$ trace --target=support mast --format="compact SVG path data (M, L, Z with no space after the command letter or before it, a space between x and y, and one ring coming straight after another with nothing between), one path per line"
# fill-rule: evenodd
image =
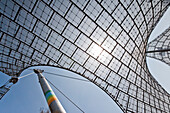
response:
M47 81L43 75L42 74L43 70L35 69L34 70L34 71L37 75L41 86L47 101L48 105L50 109L51 113L66 113L66 112L59 101L55 95L53 91L49 85Z

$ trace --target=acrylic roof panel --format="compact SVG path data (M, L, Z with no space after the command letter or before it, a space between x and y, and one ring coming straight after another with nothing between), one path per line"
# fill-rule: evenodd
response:
M149 73L146 63L146 57L145 52L148 39L153 29L166 10L168 10L169 2L158 0L153 0L149 3L148 0L86 0L36 0L1 0L0 3L0 50L0 71L1 71L11 76L15 76L25 68L36 65L50 65L67 69L78 73L88 79L106 92L119 106L123 112L136 112L140 113L147 112L170 112L170 96Z

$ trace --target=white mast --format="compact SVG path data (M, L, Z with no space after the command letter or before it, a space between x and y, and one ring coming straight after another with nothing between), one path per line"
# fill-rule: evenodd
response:
M59 101L55 95L53 91L49 85L47 81L43 75L42 74L43 70L35 69L34 68L34 72L38 75L38 77L40 84L45 96L50 109L51 113L66 113L66 112Z

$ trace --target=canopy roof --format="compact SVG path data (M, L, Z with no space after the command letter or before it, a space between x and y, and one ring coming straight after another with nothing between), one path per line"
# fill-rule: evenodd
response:
M147 56L153 58L157 59L165 63L170 66L170 27L166 29L162 34L152 41L146 46L148 46L147 51L148 51Z
M0 3L0 53L0 71L1 71L11 76L19 76L19 73L25 68L36 65L43 65L61 67L75 72L88 79L102 89L116 102L123 112L149 113L170 112L170 96L152 76L149 72L146 63L146 55L145 53L148 39L155 26L168 8L170 2L161 0L151 0L149 3L148 0L69 0L1 0Z

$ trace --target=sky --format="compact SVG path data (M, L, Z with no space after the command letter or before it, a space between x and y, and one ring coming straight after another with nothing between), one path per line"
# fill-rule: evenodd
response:
M42 74L48 79L67 96L75 103L85 112L88 113L122 113L122 112L111 98L106 94L99 88L94 85L93 83L74 80L66 78L59 77L45 73ZM40 113L40 109L43 108L48 109L48 107L44 96L39 83L38 78L36 74L33 74L19 80L17 84L13 85L13 86L9 92L0 100L0 113ZM167 65L161 62L151 58L147 58L148 66L150 70L150 71L159 83L169 92L170 92L170 82L166 81L170 79L169 72L170 74L170 66ZM150 41L157 37L160 34L167 28L169 27L170 23L169 19L170 17L170 8L169 8L165 16L160 22L152 34L150 39L148 40ZM61 94L53 87L52 87L55 93L63 105L63 106L68 113L81 113L81 111L79 110L72 104ZM40 66L42 67L33 67L35 68L42 69L46 72L58 73L59 74L77 77L78 77L82 79L85 79L81 77L80 76L68 71L61 69L50 67L44 67ZM4 84L10 77L0 72L0 86ZM23 76L33 72L33 70L26 70L20 75Z
M113 113L114 110L117 113L121 113L121 111L115 104L113 100L100 89L97 87L92 83L69 79L67 78L57 77L53 75L50 75L46 73L42 74L53 83L66 95L84 111L84 112L89 113ZM47 109L48 107L39 83L38 82L38 78L36 74L33 74L21 79L20 79L18 83L14 85L11 89L4 97L0 102L0 113L11 113L15 111L15 113L38 113L40 112L40 108L42 107ZM81 111L79 110L64 97L56 90L52 87L55 93L63 105L64 108L70 113L81 113ZM42 69L46 72L51 72L61 74L68 76L76 76L83 79L82 77L79 77L79 75L75 75L74 73L66 71L65 70L47 67L37 67L38 69ZM21 76L27 74L32 73L32 70L25 70L22 74ZM10 77L6 76L7 80L0 81L0 83L7 81ZM8 106L11 109L7 109Z

